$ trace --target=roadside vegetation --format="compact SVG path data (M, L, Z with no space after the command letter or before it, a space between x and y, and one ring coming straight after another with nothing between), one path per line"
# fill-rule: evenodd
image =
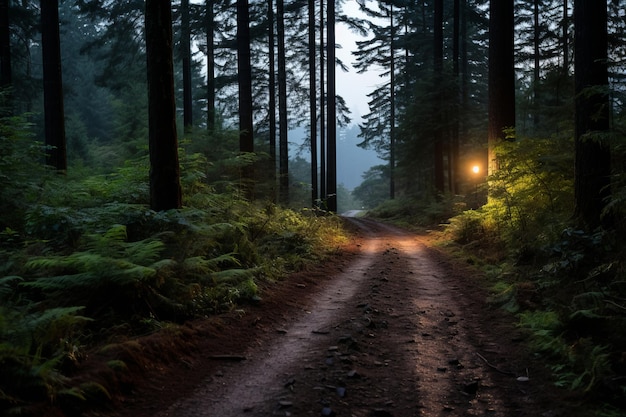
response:
M501 144L497 150L501 169L476 190L483 203L478 209L469 209L477 196L471 193L463 197L443 196L433 200L402 198L387 202L370 211L370 215L380 219L423 230L437 224L441 248L484 272L491 295L488 302L515 314L521 327L528 331L530 348L550 365L556 385L580 395L581 401L597 404L597 416L619 416L626 407L626 333L626 248L621 237L624 232L624 185L622 176L615 176L613 183L613 196L603 215L612 217L614 226L612 230L601 228L588 232L577 226L573 214L573 144L567 138L523 139ZM614 147L619 152L623 144Z
M0 254L0 415L41 415L38 406L60 405L66 412L80 410L82 406L106 403L131 365L128 361L130 345L121 342L162 330L173 332L186 321L232 310L261 299L260 287L284 279L288 273L322 259L339 246L345 238L338 218L308 209L294 210L281 208L269 201L252 203L242 198L234 179L239 168L247 162L220 154L220 164L214 164L187 143L181 150L182 181L186 198L184 209L158 212L149 209L147 157L128 160L124 167L100 174L95 170L75 168L65 176L44 168L41 161L42 146L32 140L31 127L22 117L2 120L0 172L1 213ZM76 378L85 357L108 351L108 372L99 381Z

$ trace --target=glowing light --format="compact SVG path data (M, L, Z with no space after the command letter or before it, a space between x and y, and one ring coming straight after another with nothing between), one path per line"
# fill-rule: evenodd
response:
M472 168L472 172L475 174L478 174L480 171L480 167L478 165L474 165Z

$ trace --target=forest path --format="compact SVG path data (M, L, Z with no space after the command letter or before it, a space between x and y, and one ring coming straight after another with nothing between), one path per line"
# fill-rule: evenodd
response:
M502 311L486 307L484 292L471 277L471 272L450 262L439 252L429 247L427 238L370 220L353 218L347 220L357 231L354 253L343 264L323 266L313 275L302 274L288 281L292 290L284 292L270 303L264 302L247 312L248 338L225 330L222 344L204 352L204 361L212 362L210 368L203 368L205 377L177 399L175 385L183 382L184 373L173 374L160 379L161 400L140 401L127 415L160 417L295 416L499 416L572 416L571 411L549 397L554 390L543 380L541 364L530 361L521 348L521 335Z

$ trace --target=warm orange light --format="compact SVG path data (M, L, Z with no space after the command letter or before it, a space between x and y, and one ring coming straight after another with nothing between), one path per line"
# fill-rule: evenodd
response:
M478 165L474 165L472 168L472 172L475 174L478 174L480 171L480 167Z

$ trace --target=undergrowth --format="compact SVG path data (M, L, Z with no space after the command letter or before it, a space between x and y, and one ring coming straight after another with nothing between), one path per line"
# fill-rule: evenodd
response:
M261 300L260 285L277 281L310 262L320 260L342 243L344 236L339 219L313 211L284 209L269 202L250 202L241 197L236 182L221 175L218 187L207 178L216 169L203 154L180 150L181 174L186 206L180 210L153 212L148 205L148 161L144 156L129 161L113 172L100 174L77 167L64 176L39 168L41 145L25 145L32 140L26 119L12 118L1 122L0 205L3 215L0 219L0 401L0 415L37 415L36 404L61 404L72 409L87 401L104 402L112 395L100 381L82 381L77 385L72 377L89 351L121 336L129 338L153 332L187 320L235 309ZM112 358L110 368L122 373L127 367L123 360Z
M556 385L578 393L597 404L597 415L613 415L626 407L626 336L623 331L626 324L626 301L625 248L620 238L622 223L613 230L582 231L572 222L573 202L573 165L571 145L566 139L551 138L544 140L521 140L503 143L496 151L500 169L488 179L489 199L480 209L466 211L452 218L446 232L448 237L462 252L468 262L482 268L492 285L490 302L518 315L519 325L529 333L531 347L550 364ZM616 199L621 199L623 189L616 178ZM608 205L610 211L621 207L615 200Z

